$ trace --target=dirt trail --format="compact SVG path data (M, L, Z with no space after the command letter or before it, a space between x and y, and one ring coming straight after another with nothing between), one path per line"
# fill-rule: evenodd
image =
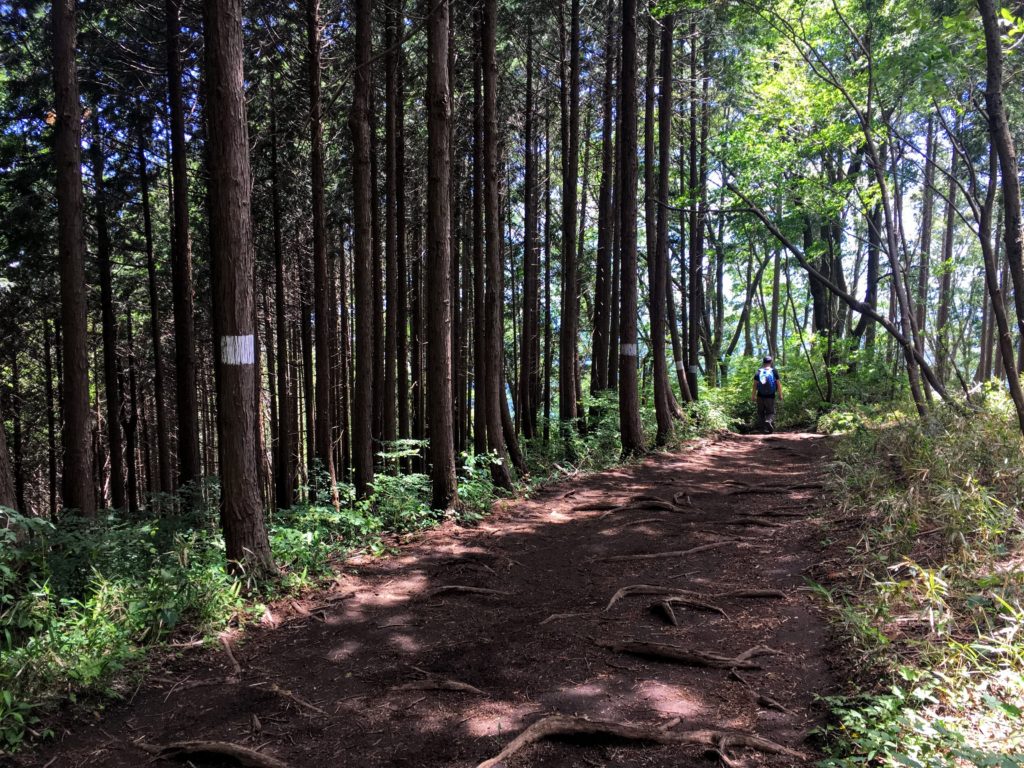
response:
M827 440L813 435L783 434L771 436L726 436L632 466L552 486L529 501L508 504L475 528L444 527L418 536L394 558L354 561L331 592L279 608L228 653L190 648L155 670L128 703L114 705L101 719L72 722L58 744L18 759L22 766L180 766L188 763L154 756L141 747L203 738L246 746L291 766L445 766L471 768L501 752L525 727L550 714L684 730L710 728L750 733L803 752L808 760L732 748L735 765L810 766L815 750L805 737L823 716L813 697L831 690L826 625L815 609L802 574L819 558L821 533L814 514ZM693 766L721 764L707 747L607 739L550 739L525 747L504 766ZM664 643L704 654L699 666L650 658L607 647L630 640ZM677 627L650 607L665 597L651 594L625 596L605 610L616 591L635 584L667 587ZM633 510L607 511L638 497L660 498L662 506L641 500ZM621 556L693 550L689 553L636 560ZM192 755L196 768L233 763ZM740 660L734 658L761 645L771 649ZM494 592L443 590L450 585Z

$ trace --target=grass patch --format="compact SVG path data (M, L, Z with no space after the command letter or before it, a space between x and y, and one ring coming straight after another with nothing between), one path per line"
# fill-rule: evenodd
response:
M873 765L937 768L949 766L1024 766L1024 552L1024 444L1004 395L991 389L965 413L938 406L928 421L897 417L870 427L856 420L836 425L851 430L841 439L836 458L837 532L846 521L862 522L863 527L844 555L849 567L840 586L819 589L851 649L850 693L828 700L835 721L825 729L831 755L822 765L838 768Z

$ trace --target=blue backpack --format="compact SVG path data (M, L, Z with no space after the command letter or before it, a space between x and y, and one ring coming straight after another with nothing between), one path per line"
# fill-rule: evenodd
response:
M776 393L776 379L774 369L767 367L763 367L758 371L757 378L757 393L761 396L774 396Z

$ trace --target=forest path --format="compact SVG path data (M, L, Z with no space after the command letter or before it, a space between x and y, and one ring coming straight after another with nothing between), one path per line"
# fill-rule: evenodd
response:
M181 758L155 757L143 747L201 739L242 745L290 766L443 766L471 768L501 752L526 726L552 713L657 727L725 729L753 734L807 754L807 759L730 747L733 765L810 766L814 752L805 737L824 715L814 697L832 690L826 623L816 609L803 575L822 558L820 519L814 516L829 441L816 435L780 434L769 436L721 436L626 467L562 482L526 501L506 502L476 528L447 526L415 536L395 557L352 560L332 591L277 607L232 650L186 649L156 668L128 703L115 705L99 719L70 723L59 744L23 757L27 766L188 766ZM706 747L609 739L540 740L500 764L507 766L712 766L719 763ZM629 640L663 643L707 654L695 666L616 651L606 644ZM666 597L648 593L622 597L606 611L614 593L628 585L656 585L680 599L673 606L677 627L651 608ZM193 754L187 758L197 768L236 764ZM645 559L608 558L696 549L692 553ZM495 592L441 590L445 586L472 587ZM606 509L641 497L631 510Z

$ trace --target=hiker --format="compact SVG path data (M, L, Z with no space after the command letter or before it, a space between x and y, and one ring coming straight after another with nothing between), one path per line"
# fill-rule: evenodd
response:
M780 401L784 398L779 374L773 366L773 358L769 355L765 355L762 361L762 367L755 373L751 399L757 403L757 417L759 425L767 433L773 433L776 411L776 396Z

